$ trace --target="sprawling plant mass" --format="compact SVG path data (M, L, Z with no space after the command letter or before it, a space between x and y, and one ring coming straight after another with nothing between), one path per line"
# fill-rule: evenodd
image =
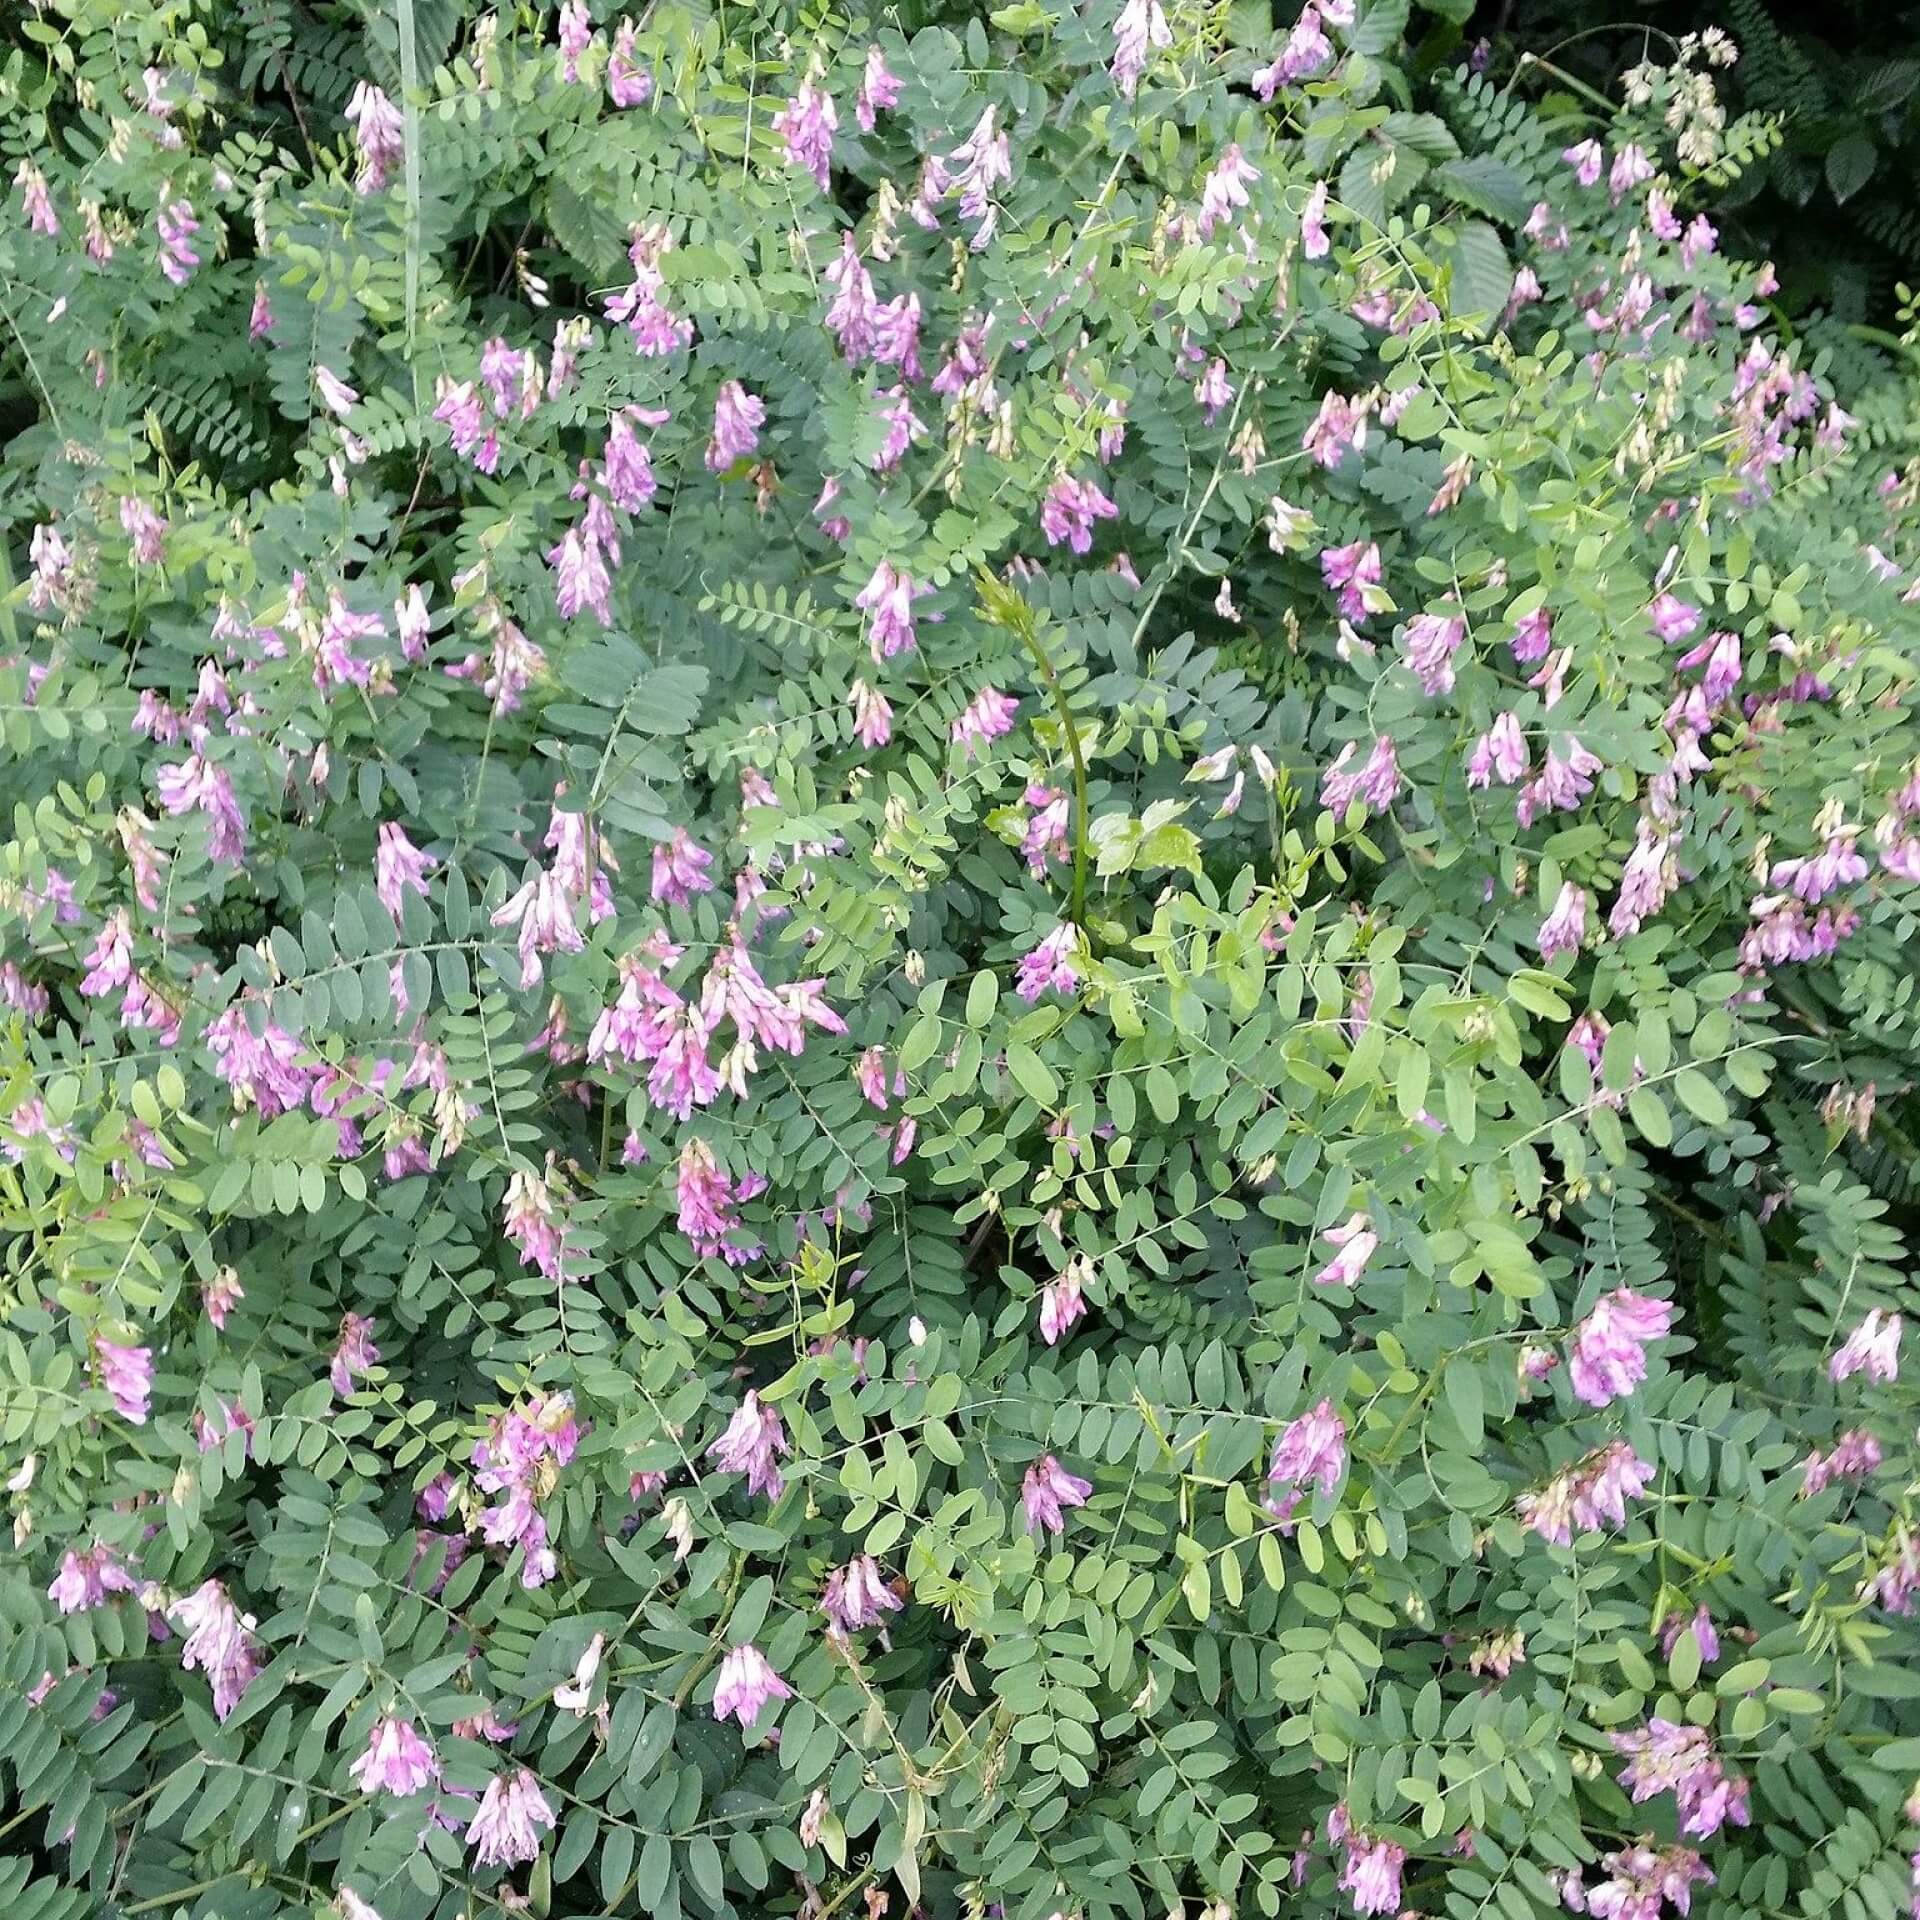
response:
M5 166L0 769L0 1460L13 1541L0 1572L0 1885L14 1915L987 1915L1339 1914L1894 1915L1907 1902L1920 1748L1911 1214L1920 867L1916 492L1904 401L1859 345L1781 320L1769 267L1721 253L1713 194L1770 136L1719 109L1717 35L1623 76L1617 103L1405 67L1402 3L1024 5L929 25L773 4L521 7L59 0L24 21L0 77Z

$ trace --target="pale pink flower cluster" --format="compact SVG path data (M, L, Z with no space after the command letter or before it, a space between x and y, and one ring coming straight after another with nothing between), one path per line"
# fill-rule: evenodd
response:
M1291 1532L1296 1505L1311 1487L1330 1494L1339 1484L1347 1465L1346 1428L1330 1399L1324 1399L1306 1413L1291 1421L1279 1436L1269 1467L1266 1507L1280 1523L1282 1531Z
M1647 1377L1646 1344L1669 1333L1673 1319L1673 1307L1624 1287L1602 1296L1575 1329L1569 1352L1569 1376L1576 1398L1589 1405L1601 1408L1630 1393Z
M1057 1535L1064 1532L1066 1511L1086 1504L1092 1493L1092 1483L1068 1472L1049 1451L1028 1469L1023 1479L1022 1498L1028 1532L1037 1533L1044 1529Z
M480 1531L489 1544L525 1549L520 1580L530 1590L554 1578L558 1564L538 1502L552 1490L560 1471L574 1456L581 1434L570 1394L536 1396L523 1412L514 1411L498 1417L472 1451L475 1483L484 1492L498 1497L498 1503L481 1515Z
M1745 1778L1727 1773L1705 1728L1679 1724L1656 1716L1643 1728L1609 1736L1616 1751L1631 1758L1618 1777L1636 1804L1671 1790L1680 1816L1682 1833L1699 1838L1711 1837L1726 1823L1747 1826L1749 1786Z
M756 1393L749 1390L720 1439L708 1449L708 1454L724 1471L745 1473L748 1493L777 1502L786 1485L777 1465L778 1458L790 1451L778 1409L763 1404Z
M1626 1501L1644 1493L1656 1470L1637 1456L1626 1442L1616 1441L1590 1453L1554 1475L1544 1488L1522 1494L1515 1505L1522 1524L1553 1545L1568 1546L1575 1528L1585 1531L1625 1523Z

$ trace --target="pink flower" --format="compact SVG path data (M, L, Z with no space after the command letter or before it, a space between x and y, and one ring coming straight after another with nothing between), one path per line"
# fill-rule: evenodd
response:
M1612 201L1616 206L1628 193L1653 178L1655 169L1647 154L1636 144L1629 143L1615 157L1609 172L1609 190Z
M751 1195L747 1180L737 1186L719 1166L708 1144L696 1137L685 1141L678 1165L676 1184L679 1230L691 1240L700 1258L720 1257L733 1266L744 1266L760 1254L760 1244L742 1239L734 1203Z
M137 1592L140 1583L128 1572L113 1549L97 1544L87 1550L67 1550L63 1555L55 1578L46 1591L63 1616L104 1606L110 1593Z
M1902 1318L1898 1313L1888 1314L1877 1308L1870 1311L1829 1361L1829 1376L1836 1384L1864 1370L1870 1382L1892 1383L1898 1376L1898 1352L1902 1329Z
M1574 170L1576 180L1583 187L1590 187L1598 182L1605 159L1604 151L1596 140L1588 139L1563 150L1561 158Z
M897 105L903 82L887 68L882 51L878 45L870 45L867 52L855 101L855 118L862 131L872 133L875 129L878 112L890 110Z
M475 1848L477 1861L482 1866L512 1866L536 1860L541 1849L539 1830L554 1830L556 1818L545 1799L536 1776L524 1766L492 1777L466 1831L468 1842Z
M1218 224L1230 220L1235 210L1251 204L1246 188L1262 176L1246 159L1237 143L1230 143L1223 151L1217 164L1208 174L1203 184L1198 229L1202 237L1210 237Z
M1121 97L1132 100L1153 48L1166 49L1172 45L1172 30L1160 0L1126 0L1114 24L1114 43L1109 72Z
M635 30L631 21L623 21L616 34L611 53L606 77L610 101L616 108L625 109L642 104L652 95L653 85L650 73L635 61Z
M95 1333L94 1348L100 1382L121 1415L135 1425L144 1425L148 1419L153 1377L152 1353L147 1347L121 1342L101 1333Z
M654 900L672 905L686 905L695 893L711 891L714 885L708 875L714 857L697 845L683 829L676 829L671 840L655 844L652 859L651 895Z
M1840 1436L1830 1454L1813 1451L1803 1463L1803 1480L1798 1496L1803 1499L1815 1496L1835 1480L1864 1478L1882 1464L1883 1454L1879 1441L1866 1429L1854 1429Z
M1650 620L1656 634L1663 642L1674 644L1689 638L1700 626L1702 619L1701 610L1666 591L1657 596L1648 609Z
M375 1723L365 1750L348 1771L364 1793L381 1791L404 1797L421 1791L439 1772L439 1764L431 1746L417 1733L410 1721L396 1717L386 1717Z
M1050 1451L1026 1471L1022 1491L1026 1527L1030 1533L1045 1529L1057 1534L1064 1533L1064 1511L1085 1505L1092 1492L1091 1483L1067 1472Z
M604 628L613 624L610 602L611 578L599 541L592 532L573 527L545 555L556 576L556 602L561 618L571 620L585 607L590 608Z
M579 79L579 60L592 44L592 23L585 0L563 0L559 16L558 37L562 60L562 79L564 83L577 83Z
M902 1611L903 1603L890 1589L873 1557L863 1554L829 1574L820 1604L834 1634L843 1639L854 1630L882 1625L888 1613Z
M1400 791L1401 782L1391 738L1378 735L1363 767L1351 773L1343 771L1356 750L1353 743L1348 743L1322 777L1322 804L1341 818L1357 798L1372 811L1381 812L1390 807Z
M706 465L712 472L725 473L739 460L757 452L759 430L764 424L766 415L765 402L747 391L738 380L729 380L721 386L716 397L713 430L705 452Z
M1087 1312L1083 1294L1078 1261L1074 1261L1042 1289L1038 1324L1043 1339L1049 1346L1056 1345Z
M351 1392L355 1379L379 1364L382 1355L373 1340L373 1323L371 1319L349 1311L342 1316L337 1347L330 1362L329 1377L333 1392L344 1397Z
M743 1730L751 1729L770 1700L792 1698L793 1689L784 1682L756 1646L749 1644L732 1649L721 1663L711 1710L716 1721L734 1717Z
M1339 592L1339 609L1341 617L1361 626L1383 601L1373 590L1379 587L1382 575L1382 559L1377 544L1370 541L1356 540L1344 546L1324 549L1320 556L1320 567L1326 586Z
M725 1471L746 1473L748 1493L777 1501L784 1490L784 1480L777 1467L776 1459L790 1451L778 1410L763 1405L755 1392L749 1390L719 1441L708 1449L708 1455Z
M1204 423L1211 426L1233 399L1235 389L1228 378L1225 360L1216 356L1208 364L1203 374L1195 383L1193 391L1196 403L1202 408Z
M1315 1285L1355 1287L1380 1243L1365 1213L1356 1211L1339 1227L1328 1229L1322 1237L1339 1250L1335 1258L1320 1269L1314 1276Z
M231 1713L260 1666L260 1649L250 1630L256 1625L252 1616L239 1614L219 1581L210 1578L192 1594L176 1600L168 1610L171 1617L185 1632L181 1655L183 1669L204 1671L211 1685L215 1716L223 1722Z
M785 138L789 163L810 173L823 194L829 189L832 139L839 122L831 96L810 82L803 82L794 97L773 117L773 130Z
M356 86L345 111L345 118L354 126L358 169L355 184L357 193L364 196L383 191L391 168L405 157L404 115L380 88L363 81Z
M1291 1528L1294 1508L1310 1486L1330 1493L1338 1486L1347 1463L1346 1428L1329 1398L1289 1423L1278 1439L1269 1469L1266 1505L1286 1530Z
M575 922L574 897L559 874L548 870L539 870L489 918L493 926L516 925L521 966L520 986L524 989L538 985L543 977L542 956L556 951L583 952L585 941Z
M1587 1455L1555 1475L1544 1488L1521 1495L1515 1508L1523 1524L1552 1544L1569 1546L1573 1528L1596 1529L1604 1522L1623 1524L1626 1499L1643 1494L1655 1471L1650 1464L1639 1459L1625 1442L1616 1441Z
M426 877L433 870L434 862L414 846L401 826L390 822L379 827L376 855L376 893L381 902L395 918L399 917L405 893L410 889L424 898L427 894Z
M27 217L30 231L47 236L58 236L59 227L44 174L31 162L23 159L18 165L13 179L22 192L23 209Z
M1708 1838L1728 1822L1741 1826L1749 1824L1747 1780L1726 1773L1705 1728L1683 1725L1655 1716L1644 1729L1609 1736L1617 1752L1632 1756L1618 1778L1637 1804L1662 1792L1673 1791L1684 1834Z
M84 960L88 970L83 976L78 990L87 997L100 997L124 987L133 976L130 918L125 908L115 908L110 913Z
M1118 518L1118 508L1096 482L1078 480L1062 474L1054 481L1041 505L1041 527L1050 547L1066 542L1075 554L1089 553L1096 521Z
M502 1233L518 1252L522 1266L533 1267L545 1278L558 1284L564 1277L564 1232L549 1182L527 1168L515 1168L511 1174L503 1202Z
M181 198L169 202L163 201L155 216L160 242L160 265L163 273L175 286L184 286L201 260L190 244L192 235L199 231L200 224L195 217L190 202Z
M1645 1345L1669 1333L1674 1315L1671 1305L1622 1288L1602 1296L1575 1330L1569 1354L1569 1375L1575 1396L1587 1405L1602 1407L1629 1394L1647 1377Z
M1578 951L1586 935L1588 918L1589 897L1584 889L1571 882L1562 885L1553 907L1542 922L1537 935L1537 941L1542 960L1550 960L1559 955Z
M1351 1893L1356 1914L1397 1914L1401 1904L1401 1879L1406 1849L1389 1841L1355 1833L1345 1837L1346 1857L1338 1883L1342 1891Z
M1302 446L1321 467L1331 470L1339 468L1348 449L1360 450L1365 444L1368 403L1364 400L1349 400L1331 390L1324 396L1317 415L1302 435Z
M1303 254L1308 259L1326 258L1330 251L1330 239L1324 222L1329 196L1328 184L1322 179L1315 184L1302 210L1301 225Z
M1433 696L1451 693L1455 683L1454 658L1467 635L1465 617L1420 614L1409 620L1404 630L1403 641L1407 665L1427 694Z
M977 748L1012 731L1019 701L988 686L982 690L953 723L951 738L955 745L966 745L968 759L973 760Z
M1515 662L1526 664L1545 658L1551 643L1551 616L1545 608L1539 608L1517 620L1509 643Z
M1600 1916L1600 1920L1659 1920L1663 1898L1682 1916L1688 1915L1695 1884L1713 1885L1715 1877L1695 1850L1680 1844L1656 1850L1644 1842L1602 1856L1601 1864L1611 1878L1583 1896L1581 1907L1573 1907L1573 1882L1562 1895L1570 1909Z
M855 606L871 615L867 629L870 655L877 664L902 652L912 651L916 644L913 603L933 591L930 586L918 585L910 576L896 570L890 562L882 560L865 586L855 597Z
M1024 1001L1033 1002L1049 989L1070 993L1077 985L1080 977L1074 963L1077 958L1075 928L1064 922L1044 938L1018 962L1016 992Z
M892 712L890 705L881 694L861 680L855 680L849 690L849 697L854 707L855 735L863 746L872 749L886 745L891 738Z
M164 557L163 540L168 529L166 521L146 502L129 495L120 500L119 515L122 527L132 541L130 560L137 565L158 565Z
M1468 758L1467 785L1474 789L1485 788L1495 780L1506 786L1524 778L1529 768L1528 748L1517 718L1511 711L1497 715L1490 729L1476 740Z
M1720 1656L1720 1641L1708 1608L1702 1603L1691 1617L1672 1614L1662 1623L1661 1642L1663 1658L1671 1660L1675 1647L1682 1636L1689 1633L1693 1636L1702 1662L1709 1665Z
M1332 18L1332 10L1309 4L1304 6L1281 51L1274 61L1251 76L1254 92L1263 103L1270 103L1277 88L1317 76L1333 58L1333 47L1322 28L1322 17Z

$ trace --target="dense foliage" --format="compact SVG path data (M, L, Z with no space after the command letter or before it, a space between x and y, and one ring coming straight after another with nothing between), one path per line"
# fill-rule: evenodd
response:
M0 612L0 1461L14 1538L0 1577L0 1875L13 1920L113 1914L1049 1914L1897 1914L1920 1840L1920 1472L1910 1352L1920 854L1916 496L1904 390L1844 334L1775 329L1769 271L1719 244L1715 197L1772 138L1720 100L1732 45L1691 39L1581 105L1415 59L1403 3L1040 5L899 24L780 4L521 7L63 0L24 20L0 75L6 407Z

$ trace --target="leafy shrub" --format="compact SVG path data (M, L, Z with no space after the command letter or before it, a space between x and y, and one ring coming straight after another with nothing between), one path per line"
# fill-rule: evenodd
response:
M1914 483L1877 452L1907 427L1857 343L1773 335L1758 271L1715 245L1714 182L1765 130L1719 114L1711 46L1647 75L1592 149L1465 73L1411 91L1400 8L1015 7L913 31L768 4L589 15L74 0L26 22L6 70L9 588L5 601L0 1433L16 1549L0 1581L1 1884L21 1914L537 1914L1350 1912L1891 1913L1906 1896L1919 1739L1913 1399L1899 1372L1915 1113Z

